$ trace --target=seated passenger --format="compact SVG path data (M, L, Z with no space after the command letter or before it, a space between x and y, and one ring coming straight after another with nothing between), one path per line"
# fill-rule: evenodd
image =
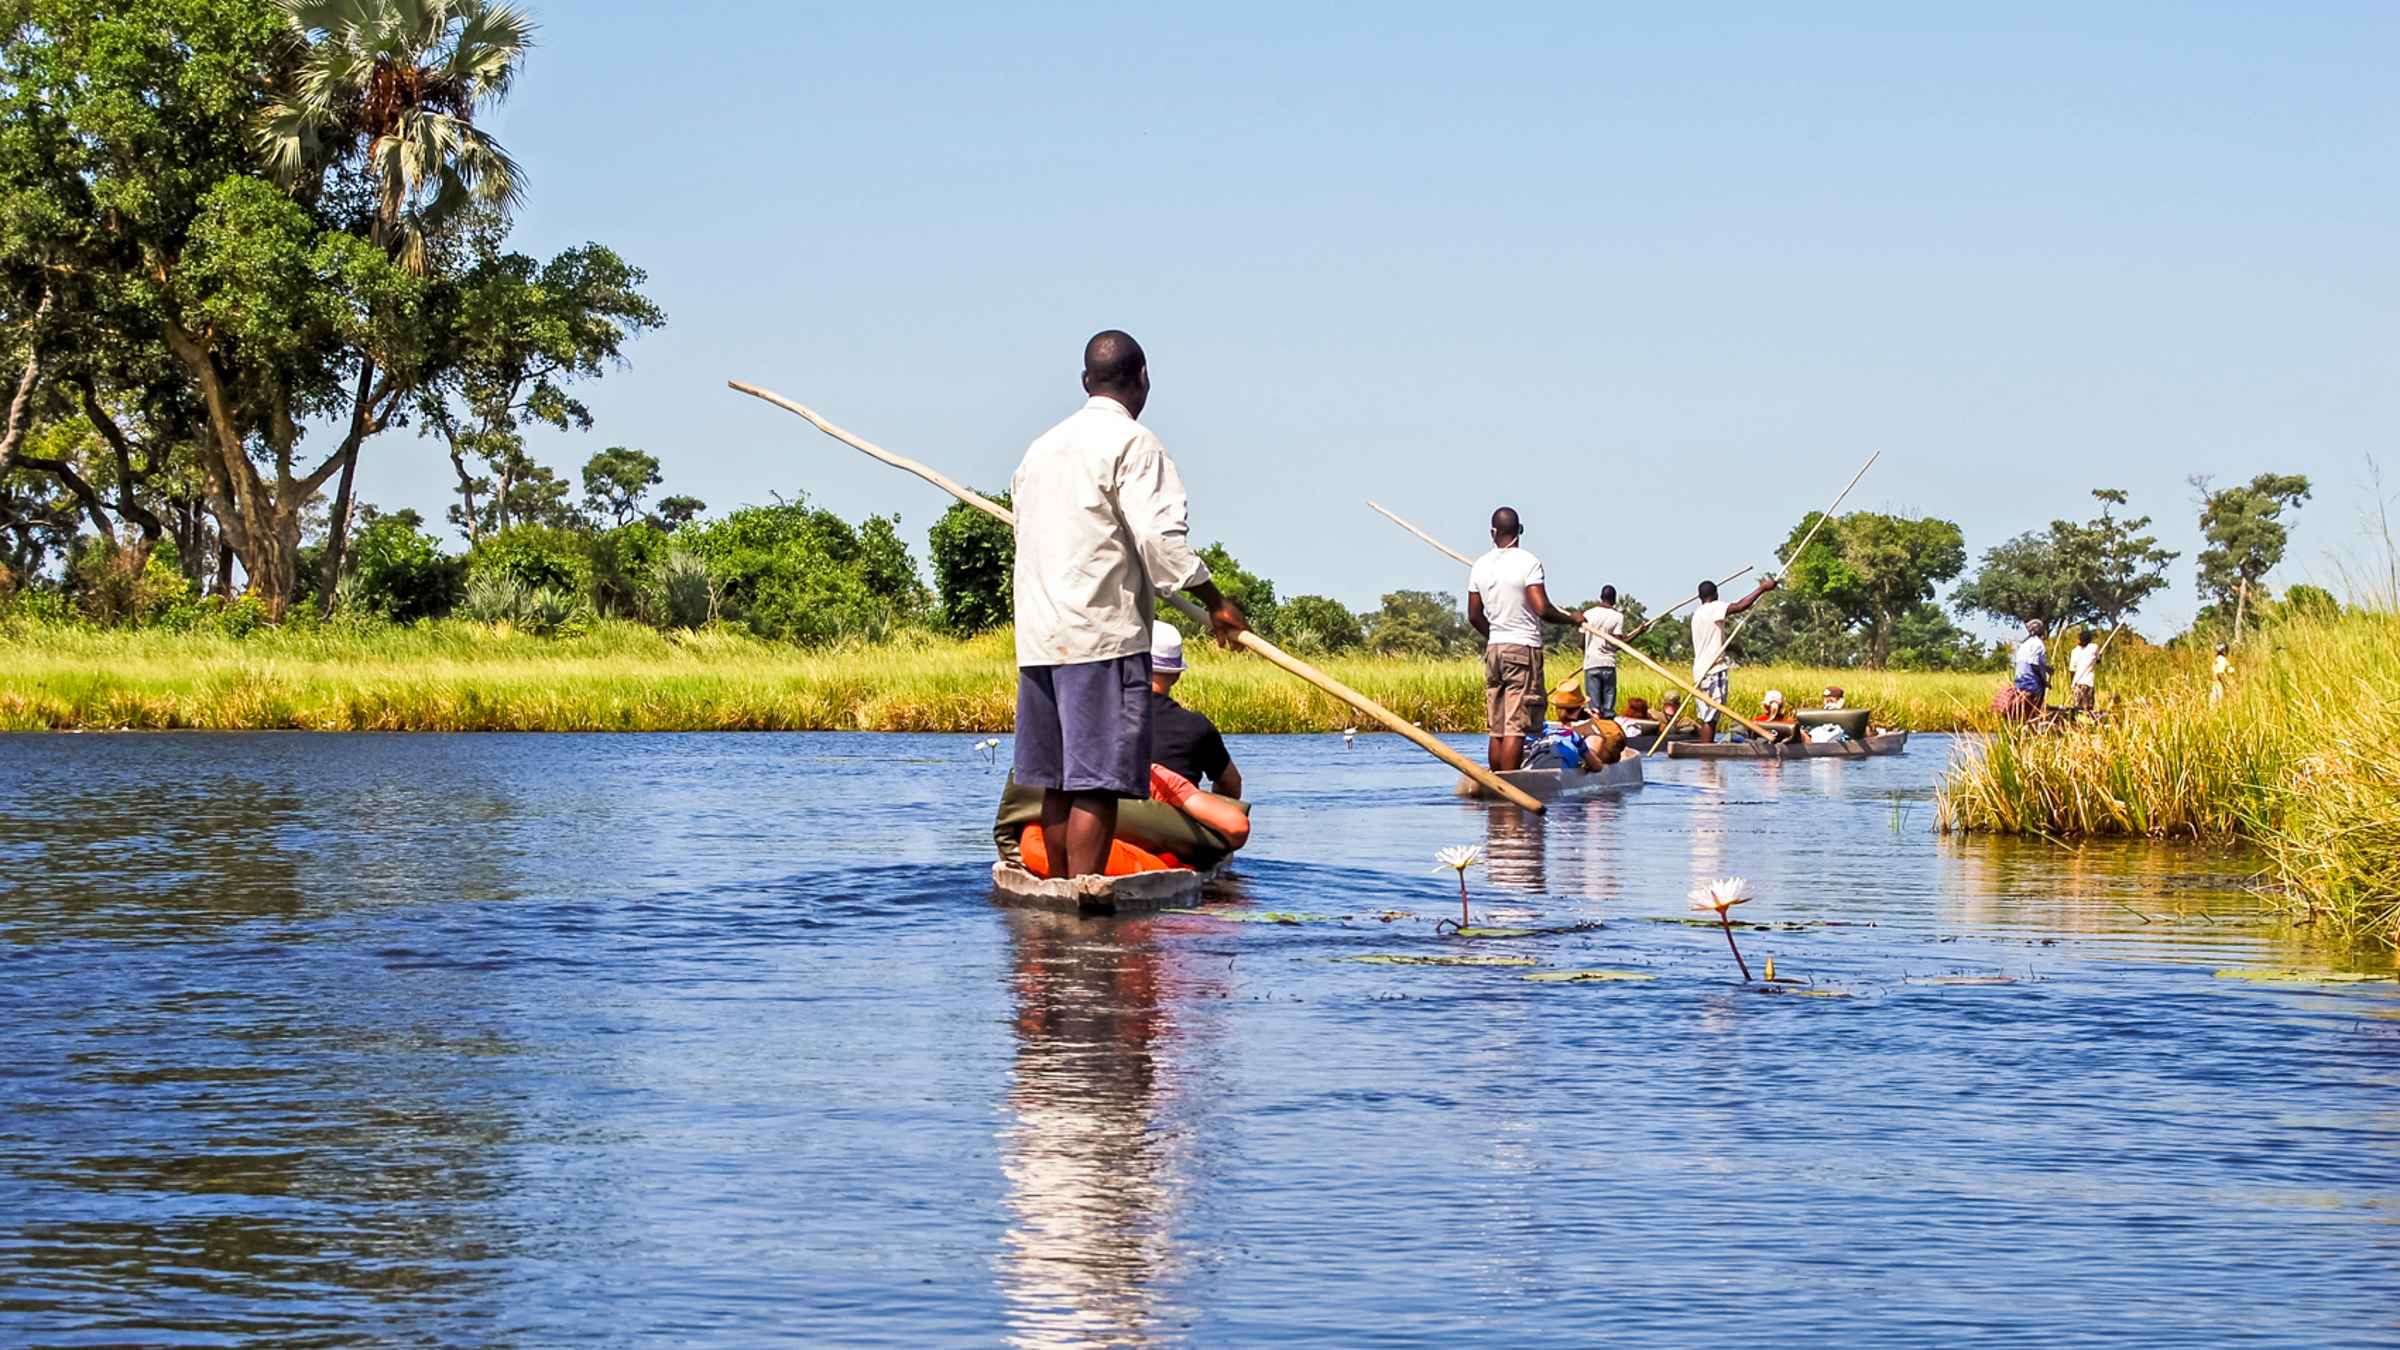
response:
M1221 833L1238 849L1248 840L1249 815L1233 803L1240 799L1243 782L1219 731L1205 716L1182 706L1171 693L1186 671L1182 634L1167 622L1154 620L1151 668L1152 796L1174 806ZM1214 792L1200 790L1196 784L1205 778Z

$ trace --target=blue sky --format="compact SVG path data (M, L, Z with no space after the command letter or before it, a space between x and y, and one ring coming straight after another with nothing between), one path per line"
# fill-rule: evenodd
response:
M978 484L1002 486L1026 442L1076 405L1079 344L1102 326L1134 331L1154 364L1151 414L1192 488L1194 528L1293 592L1364 604L1395 587L1459 589L1455 569L1366 509L1370 494L1470 552L1493 504L1518 505L1562 599L1612 583L1657 602L1772 552L1799 514L1822 506L1870 450L1884 455L1848 505L1957 519L1974 553L2059 515L2088 516L2090 487L2125 487L2183 557L2145 627L2179 627L2192 611L2193 473L2305 472L2319 484L2277 582L2337 579L2329 554L2358 544L2368 454L2400 470L2400 270L2395 264L2398 7L2044 4L1938 19L1925 6L1715 7L1705 16L1370 6L1013 7L646 5L537 4L541 45L494 125L532 177L516 246L539 254L595 238L647 269L672 322L585 394L600 421L589 435L539 437L536 453L566 474L612 443L658 453L669 483L722 509L797 491L848 515L896 511L917 550L943 499L723 385L730 376L768 385L870 438ZM400 432L361 459L366 498L440 515L450 478L437 444Z

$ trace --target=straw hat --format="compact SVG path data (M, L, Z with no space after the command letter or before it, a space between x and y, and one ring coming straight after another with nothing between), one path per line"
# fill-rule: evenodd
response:
M1586 698L1580 690L1570 688L1553 694L1552 701L1554 706L1563 710L1576 710L1585 706Z

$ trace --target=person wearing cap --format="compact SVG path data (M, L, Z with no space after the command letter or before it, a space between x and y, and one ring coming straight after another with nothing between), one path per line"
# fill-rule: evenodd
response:
M1822 708L1829 711L1845 709L1845 690L1839 686L1829 686L1824 689L1822 696Z
M1788 722L1792 720L1788 711L1785 697L1780 690L1770 689L1763 694L1761 710L1757 720L1763 723Z
M1243 781L1219 731L1206 716L1186 708L1174 699L1173 690L1186 673L1183 634L1165 621L1153 621L1149 707L1152 727L1151 762L1195 784L1205 781L1217 795L1239 800Z
M1186 590L1203 604L1216 639L1231 648L1248 626L1240 608L1221 594L1188 540L1188 503L1179 473L1157 436L1138 421L1152 387L1145 354L1131 335L1108 329L1087 341L1083 357L1084 406L1032 443L1011 480L1014 525L1013 618L1019 677L1013 771L1015 783L1043 791L1041 822L1059 877L1103 874L1116 827L1119 801L1150 797L1153 729L1148 677L1156 597Z

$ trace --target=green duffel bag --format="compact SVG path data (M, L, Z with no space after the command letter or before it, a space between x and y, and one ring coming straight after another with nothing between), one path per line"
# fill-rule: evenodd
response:
M1153 800L1125 800L1119 803L1116 837L1156 854L1167 854L1198 871L1208 871L1228 859L1235 850L1224 836L1172 806ZM993 831L997 852L1004 861L1022 864L1017 842L1025 827L1040 823L1043 791L1018 785L1011 774L1000 800ZM1236 802L1247 815L1251 808L1247 802Z

